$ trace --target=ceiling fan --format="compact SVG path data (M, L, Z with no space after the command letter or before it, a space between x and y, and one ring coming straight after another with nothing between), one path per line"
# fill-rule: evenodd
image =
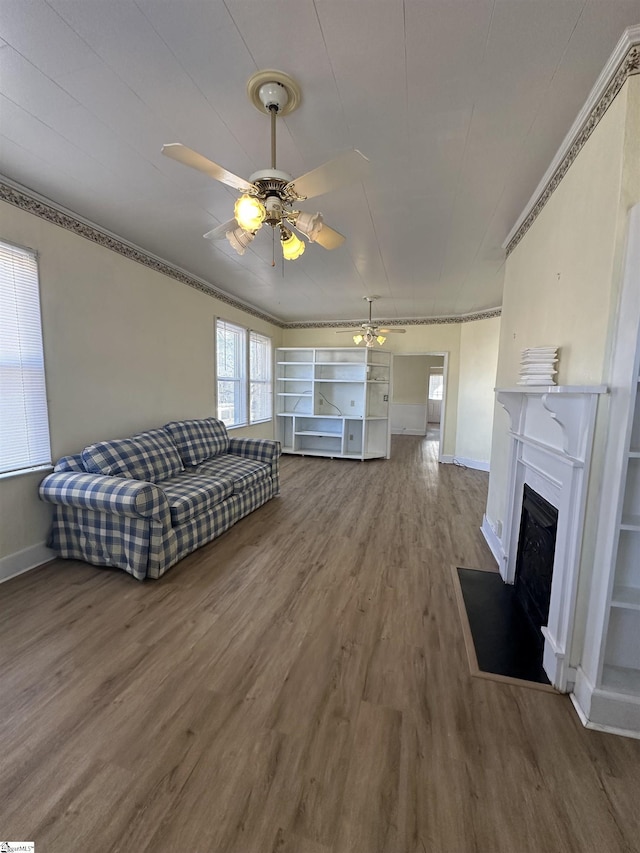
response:
M326 224L321 213L312 214L295 209L297 202L321 195L352 181L363 179L368 172L369 161L360 151L353 149L295 179L291 175L276 168L276 118L290 113L297 108L301 100L301 91L297 83L288 75L280 71L268 70L253 74L247 85L247 92L255 107L271 117L271 168L256 171L245 180L179 143L167 143L161 148L164 155L202 172L242 193L235 204L233 218L205 234L208 239L226 239L241 256L264 223L279 231L284 259L296 259L304 252L305 242L297 237L292 228L329 251L338 247L345 241L344 236Z
M369 303L369 317L367 322L361 324L362 331L354 333L353 329L336 330L336 334L352 334L354 342L357 345L364 341L366 347L370 348L374 346L376 342L381 346L385 343L387 334L402 334L406 333L406 329L400 328L382 328L375 325L372 320L372 303L380 297L376 296L366 296L362 298Z

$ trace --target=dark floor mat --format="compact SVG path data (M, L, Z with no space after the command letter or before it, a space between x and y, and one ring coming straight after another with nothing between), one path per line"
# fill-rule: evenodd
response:
M531 625L514 596L514 587L504 583L498 573L458 567L457 572L478 663L478 667L481 671L548 685L549 680L542 666L543 646L541 634Z

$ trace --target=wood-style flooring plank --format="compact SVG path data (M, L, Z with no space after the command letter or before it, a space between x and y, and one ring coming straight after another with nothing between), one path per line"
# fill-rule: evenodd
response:
M0 829L4 837L33 839L46 853L127 853L171 853L179 849L216 853L635 853L640 849L640 742L584 730L567 696L471 677L452 577L455 566L497 570L479 528L486 500L487 474L437 462L437 445L416 437L394 436L392 459L364 462L283 456L281 494L154 582L138 583L124 573L60 560L0 585Z

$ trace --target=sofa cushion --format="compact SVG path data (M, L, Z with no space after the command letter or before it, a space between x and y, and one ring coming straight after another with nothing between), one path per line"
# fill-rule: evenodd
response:
M161 428L139 433L131 438L144 448L148 464L152 470L153 476L151 481L155 482L168 479L184 471L184 466L177 448L170 436Z
M142 447L130 438L99 442L84 448L82 452L82 461L87 471L92 473L142 480L150 480L153 471L146 461L146 456Z
M271 464L260 462L228 454L210 459L200 464L197 469L198 474L204 474L218 478L230 479L233 484L233 494L239 494L263 480L271 478Z
M176 526L206 513L233 493L233 482L232 478L216 477L185 472L169 480L157 483L158 487L163 490L169 504L171 516L172 525Z
M55 473L62 472L86 473L86 470L83 464L81 454L77 454L75 455L70 455L63 457L56 462L54 469Z
M170 437L160 428L128 438L101 442L86 447L82 452L82 461L87 471L93 473L154 482L171 477L183 471L183 465L177 450Z
M227 452L229 447L229 440L226 428L223 422L213 418L206 419L179 421L166 424L164 428L176 444L185 466L196 466L205 460Z

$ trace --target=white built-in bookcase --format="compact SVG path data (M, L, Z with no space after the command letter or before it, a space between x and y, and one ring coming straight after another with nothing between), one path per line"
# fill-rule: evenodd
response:
M583 656L577 675L574 700L587 725L640 737L640 205L636 205L630 216L625 269L620 298L611 372L611 398L595 552L592 585Z
M391 352L369 348L325 348L281 348L276 351L276 435L285 453L359 459L388 458L390 450L389 402L391 390Z

